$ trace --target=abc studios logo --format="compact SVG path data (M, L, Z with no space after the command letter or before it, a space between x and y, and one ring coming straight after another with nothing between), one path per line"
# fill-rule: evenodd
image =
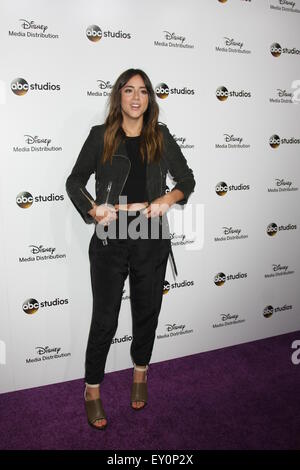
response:
M11 83L11 89L13 93L19 96L25 95L28 91L29 89L29 85L27 81L25 79L21 78L15 78Z
M263 313L264 317L268 318L269 317L273 314L274 310L272 306L270 304L268 307L267 305L264 309Z
M270 236L274 236L276 235L278 231L278 227L276 223L270 223L267 227L267 234Z
M168 85L164 83L159 83L155 88L155 92L157 96L158 97L162 99L163 99L167 98L170 92Z
M100 27L96 25L90 25L86 30L86 35L89 40L93 42L95 42L99 41L102 37L102 31Z
M275 57L279 57L281 55L282 51L282 50L281 46L277 43L273 43L270 48L270 50L271 54Z
M214 277L214 281L215 285L220 286L224 285L224 284L226 280L226 275L223 273L221 272L215 275L217 276Z
M281 142L280 141L280 137L277 135L272 135L269 140L269 143L271 147L275 149L276 148L278 148Z
M163 295L168 293L169 291L170 293L171 286L169 282L170 281L164 281L163 290Z
M33 196L28 192L25 191L21 192L17 195L16 200L17 205L21 208L30 208L33 203Z
M23 303L22 307L24 312L27 314L31 315L36 313L39 308L39 303L36 299L30 298Z
M227 88L225 86L221 86L217 88L216 93L216 97L221 101L225 101L228 97L229 94Z
M224 182L219 182L216 186L215 190L216 192L219 196L223 196L227 194L228 190L228 185Z

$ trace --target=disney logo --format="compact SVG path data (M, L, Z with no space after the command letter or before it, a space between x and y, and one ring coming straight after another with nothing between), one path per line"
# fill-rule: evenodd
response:
M182 137L176 137L176 136L174 133L172 136L176 142L182 142L180 143L184 144L186 140L186 138Z
M53 254L56 249L57 248L44 248L43 245L38 246L32 245L30 245L28 246L33 248L30 251L34 254L49 252L52 254Z
M43 143L47 146L51 143L51 139L40 139L38 136L24 135L25 139L25 142L28 144L39 144Z
M234 41L234 39L230 38L224 37L226 46L236 46L240 47L240 50L243 46L243 43L241 42Z
M221 314L221 320L224 321L233 319L235 320L237 319L239 315L222 314Z
M292 96L292 92L288 92L285 90L277 89L278 93L278 96L281 97L287 97L291 98Z
M292 182L288 181L284 181L284 179L279 179L275 178L276 184L278 186L289 186L289 188L292 184Z
M185 327L185 325L168 324L166 324L167 330L168 332L176 330L183 330Z
M240 145L243 140L243 138L239 137L234 137L234 135L224 134L225 140L225 142L238 142Z
M222 227L224 231L225 236L226 235L231 234L240 234L241 230L242 229L234 229L231 227Z
M186 38L182 36L178 36L174 33L171 33L167 31L163 31L165 34L165 38L168 40L176 40L181 41L182 44L184 42Z
M109 89L107 88L111 89L112 87L112 83L111 85L110 81L97 80L98 83L99 81L99 85L98 85L100 89Z
M288 5L292 7L293 9L295 5L295 2L294 1L284 0L279 0L279 4L286 5Z
M182 239L183 242L186 238L186 235L184 234L176 235L176 233L174 232L172 233L170 233L170 239L172 240L177 238L178 239Z
M23 19L18 20L24 22L20 25L24 28L22 29L40 29L44 32L43 33L48 29L48 26L40 24L35 24L35 22L34 21L30 21Z
M49 346L45 346L47 347L36 347L35 349L37 350L37 354L41 355L48 354L52 352L53 352L58 354L61 349L62 348L49 348Z
M277 272L278 271L286 271L288 268L288 266L282 266L279 264L275 264L271 265L273 266L273 271Z

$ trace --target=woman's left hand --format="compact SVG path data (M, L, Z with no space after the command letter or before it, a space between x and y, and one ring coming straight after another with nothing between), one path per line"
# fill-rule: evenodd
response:
M141 212L148 218L151 217L156 217L160 215L162 215L169 210L169 209L173 203L172 196L171 198L170 193L168 193L156 199L146 208Z

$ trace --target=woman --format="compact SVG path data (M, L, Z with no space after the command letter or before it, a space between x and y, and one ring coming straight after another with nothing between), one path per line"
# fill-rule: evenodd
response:
M147 402L147 371L152 352L162 299L164 279L168 257L172 254L166 213L174 203L185 204L195 185L193 174L179 148L166 126L158 122L159 110L153 88L147 75L141 69L129 69L120 75L111 92L109 113L104 125L93 127L83 146L73 169L66 183L67 192L84 219L88 223L95 223L95 231L90 241L89 252L93 298L93 312L86 354L85 371L85 406L89 424L98 429L106 429L107 421L100 396L100 384L103 379L107 355L117 327L124 282L129 273L131 309L132 313L132 342L130 351L134 367L133 382L131 392L131 407L136 410L144 408ZM95 201L85 187L91 173L95 173L96 185L96 196ZM166 175L168 170L176 183L172 191L166 193ZM148 229L146 237L137 230L137 226Z

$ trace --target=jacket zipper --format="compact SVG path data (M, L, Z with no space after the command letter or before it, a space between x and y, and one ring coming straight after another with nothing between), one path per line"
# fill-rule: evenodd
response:
M117 156L122 157L127 159L129 163L129 169L127 173L126 177L124 181L119 195L122 193L124 187L128 177L131 167L131 163L128 157L127 157L123 155L118 154ZM103 204L107 204L111 190L112 186L112 181L109 181L106 191L107 193L105 201L105 203ZM87 197L86 194L85 196Z
M112 185L112 181L111 180L108 184L107 189L107 194L105 202L105 204L107 204ZM124 182L120 193L121 193L124 187L126 181L128 177L129 172L131 167L131 163L129 159L127 157L123 156L124 158L127 158L130 164L129 170L126 176L126 178ZM106 246L108 244L107 240L107 236L106 238L102 240L103 245ZM120 155L118 156L122 156L123 155Z
M159 162L160 174L160 198L162 195L162 175L161 166ZM162 216L159 216L159 224L162 225Z
M170 254L173 264L174 271L176 276L178 276L178 273L176 264L172 248L171 241L170 243ZM159 164L160 169L160 173L161 189L160 194L162 197L162 180L163 182L162 173L160 162ZM160 225L162 225L162 216L160 216L159 221Z
M112 181L110 181L107 187L107 194L106 199L104 204L107 204L109 197L112 185Z
M106 205L108 201L112 185L112 181L111 180L108 184L107 189L106 188L107 193L106 197L105 202L104 204ZM108 244L107 239L107 235L102 241L103 245L106 246Z
M128 157L127 157L123 155L117 155L119 156L127 159L129 163L129 169L127 173L126 177L124 181L120 192L119 195L120 196L122 192L128 177L131 167L131 162Z
M162 176L162 172L160 163L159 162L160 174L160 196L162 196L162 178L163 180Z
M79 188L80 190L87 199L88 199L92 206L93 208L93 205L94 201L89 198L84 192L82 188Z

